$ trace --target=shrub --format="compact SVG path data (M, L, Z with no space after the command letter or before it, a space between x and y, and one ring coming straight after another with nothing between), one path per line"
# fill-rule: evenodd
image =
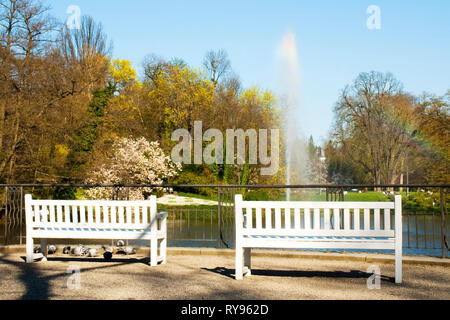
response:
M170 157L166 156L160 147L158 142L149 142L145 138L133 139L123 138L113 143L112 152L107 162L102 164L91 172L89 177L85 181L86 183L93 184L99 183L104 184L162 184L166 179L176 176L182 165L171 161ZM86 189L85 196L90 199L102 199L109 198L111 194L109 188L99 188ZM146 187L144 188L130 188L129 196L131 200L141 200L146 198L150 193L154 192L153 188Z

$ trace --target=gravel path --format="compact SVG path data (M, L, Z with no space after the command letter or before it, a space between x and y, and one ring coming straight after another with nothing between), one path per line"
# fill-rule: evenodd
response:
M313 299L450 299L450 270L446 266L403 265L404 282L401 286L393 284L394 264L379 264L381 272L381 288L369 290L366 285L367 279L371 274L366 272L372 264L355 261L332 261L283 257L278 258L261 256L253 257L253 275L241 281L234 280L234 260L232 256L175 254L169 252L167 264L152 268L147 265L149 259L142 255L124 256L108 262L100 258L82 258L70 257L60 254L50 256L48 262L24 263L22 253L0 254L0 299L184 299ZM70 276L67 272L68 267L79 267L81 284L80 289L68 289L67 283Z

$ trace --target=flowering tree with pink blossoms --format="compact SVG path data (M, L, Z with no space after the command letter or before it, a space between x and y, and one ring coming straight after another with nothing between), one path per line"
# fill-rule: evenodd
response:
M136 139L122 138L114 143L112 149L111 156L107 162L103 163L91 172L85 182L89 184L162 184L165 179L176 176L181 169L181 164L172 162L169 156L165 155L158 142L150 142L143 138ZM87 189L84 195L89 199L107 199L111 197L111 189L99 187ZM129 192L129 200L143 200L147 195L153 191L153 188L146 187L144 188L131 188Z

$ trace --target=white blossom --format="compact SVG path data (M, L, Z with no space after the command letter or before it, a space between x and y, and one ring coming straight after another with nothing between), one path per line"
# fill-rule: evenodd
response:
M165 179L176 176L181 169L181 164L172 162L169 156L165 155L158 142L150 142L143 138L136 139L126 138L122 138L113 144L110 161L101 165L101 166L92 172L85 182L89 184L162 184ZM106 199L111 197L111 188L100 187L87 189L85 194L88 199ZM145 187L143 188L130 188L129 195L129 200L143 200L145 197L144 193L151 193L153 188Z

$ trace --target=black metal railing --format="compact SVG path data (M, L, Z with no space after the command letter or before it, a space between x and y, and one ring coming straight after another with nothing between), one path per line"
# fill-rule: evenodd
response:
M234 195L241 192L250 196L252 191L270 189L275 190L280 194L288 188L304 191L314 191L318 194L323 192L323 199L327 201L348 201L347 190L383 190L397 191L408 188L411 193L413 189L431 193L439 193L440 206L426 212L406 210L404 204L403 214L404 245L405 252L413 254L438 255L444 258L448 256L448 190L450 185L424 185L420 184L400 185L265 185L159 185L137 184L122 185L82 184L2 184L0 188L1 195L0 224L0 245L17 244L22 244L25 237L25 227L23 198L25 193L33 193L34 198L41 196L47 198L51 192L44 192L44 189L66 188L70 189L84 189L96 187L110 188L110 199L128 199L130 188L138 188L149 187L160 193L164 190L182 191L183 189L204 188L212 189L217 196L217 204L209 207L186 206L164 206L160 209L168 212L168 232L169 246L234 247Z

